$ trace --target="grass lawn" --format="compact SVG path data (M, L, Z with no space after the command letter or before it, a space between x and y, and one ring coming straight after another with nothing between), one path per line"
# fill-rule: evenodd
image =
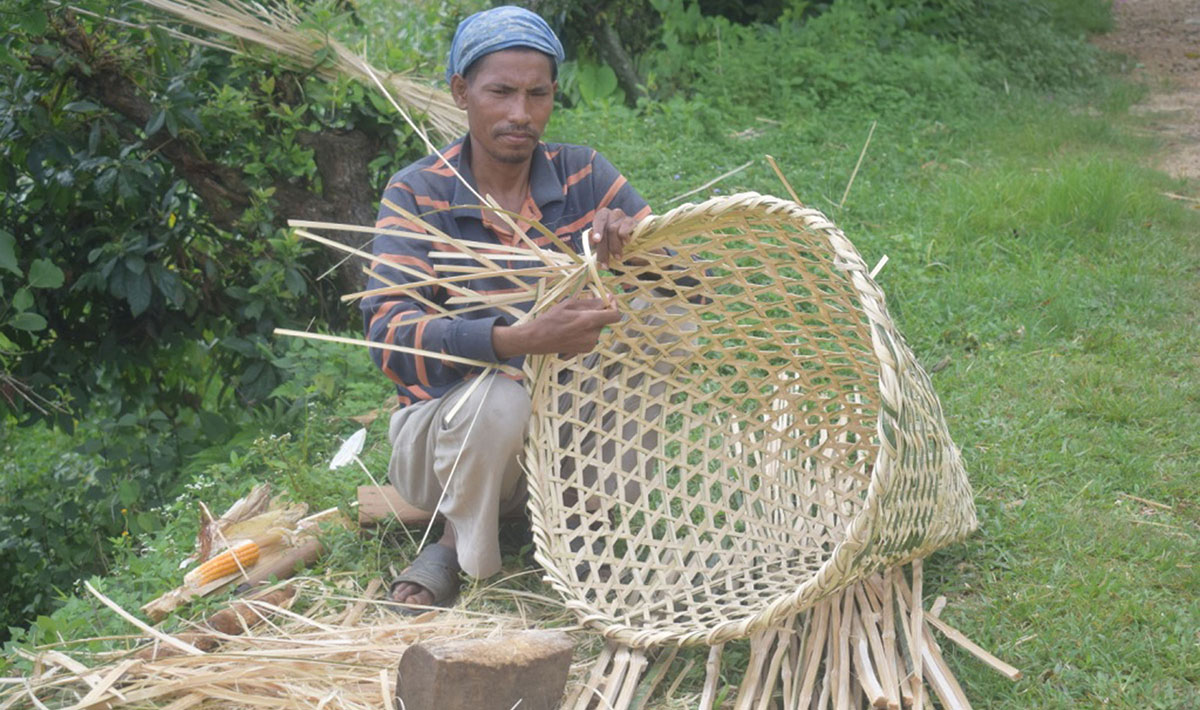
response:
M878 278L899 327L932 375L976 492L981 528L969 541L937 553L926 566L930 593L948 596L947 620L1025 672L1025 679L1013 684L953 648L952 662L978 708L1200 708L1200 513L1197 445L1200 441L1200 241L1200 212L1161 193L1195 191L1141 166L1154 145L1136 136L1126 108L1137 92L1112 84L1087 96L1064 99L1028 95L1010 99L988 114L966 112L909 132L882 118L844 209L836 207L871 122L864 119L851 126L792 132L787 122L748 141L724 136L691 143L652 121L619 122L575 112L556 131L565 137L599 135L598 146L658 204L750 159L756 165L716 185L723 195L745 189L784 194L761 155L777 157L802 199L831 214L872 265L885 254L891 259ZM728 134L748 127L730 123Z

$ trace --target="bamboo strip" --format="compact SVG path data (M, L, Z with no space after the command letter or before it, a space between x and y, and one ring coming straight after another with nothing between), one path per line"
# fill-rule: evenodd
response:
M860 168L870 143L878 121L873 121L869 131L868 135L841 199L837 205L839 209L844 206L846 200L850 192L851 188Z
M743 164L718 176L698 187L669 199L664 204L668 205L700 192L715 184L744 170L753 165L754 161L750 160Z
M756 633L750 637L750 654L747 662L747 666L734 703L734 710L750 710L762 681L764 663L769 662L768 652L774 637L773 631L769 629Z
M838 650L837 657L838 667L837 688L835 706L838 710L847 710L850 702L850 675L851 663L849 643L850 639L850 630L853 624L854 608L852 595L844 591L840 594L841 602L841 611L838 628Z
M462 252L452 252L434 251L429 254L430 258L437 260L444 260L448 261L465 260L478 261L474 255ZM539 255L533 254L500 254L495 256L508 262L515 261L533 261L545 265L545 259ZM504 271L506 269L498 269L497 272ZM482 271L486 267L480 267Z
M945 663L935 642L926 629L922 650L931 686L934 690L943 706L949 710L971 710L971 707L957 681Z
M189 655L202 656L203 652L191 645L181 641L173 636L166 634L151 627L135 617L93 587L90 582L85 580L84 587L103 604L108 607L124 619L152 637Z
M627 672L630 668L634 651L625 646L619 646L614 655L612 669L608 674L605 680L606 686L601 698L606 707L616 710L625 710L616 706L617 697L621 690Z
M586 710L592 701L594 695L598 694L598 687L603 680L615 652L615 644L608 643L592 665L591 671L585 683L581 684L568 701L563 704L564 708L571 707L575 710Z
M276 328L273 334L311 339L320 341L363 346L370 348L379 349L412 354L484 368L495 368L506 373L520 376L521 372L510 366L455 356L442 353L378 342L286 329Z
M675 659L679 650L677 646L667 649L657 658L652 666L644 675L644 680L630 704L630 710L641 710L650 699L654 691L665 676ZM676 680L680 681L690 667L690 663Z
M95 686L76 705L72 706L67 710L79 710L96 706L102 699L107 704L112 701L108 698L103 698L107 694L117 697L108 691L119 680L133 667L141 663L139 659L128 659L117 664L104 675L100 683Z
M455 276L427 278L422 280L350 293L340 297L341 302L348 302L359 299L374 296L401 295L427 287L434 287L466 281L476 278L478 274L486 271L482 268ZM519 276L540 277L554 276L572 268L572 264L555 264L532 267L526 267L503 269L502 272Z
M813 693L820 664L826 647L827 629L830 619L831 609L828 601L822 601L813 608L809 623L810 628L805 645L806 651L803 674L800 691L797 695L796 703L792 706L792 710L800 710L801 705L807 706L811 705Z
M853 662L858 680L872 708L886 708L888 702L874 668L870 661L869 646L864 627L864 621L860 614L855 616L855 626L850 635L850 643L853 648Z
M868 643L872 656L875 660L873 667L878 672L878 681L884 696L884 703L881 707L897 709L899 705L898 687L899 682L894 676L894 663L888 654L880 632L883 612L875 606L864 584L858 584L853 588L860 607L860 618L865 636L864 640Z
M508 305L532 300L535 295L535 289L531 288L520 292L470 296L455 296L447 299L447 304L454 305L477 303L489 306Z
M924 693L923 677L924 613L922 594L923 580L923 559L917 558L911 563L912 581L912 598L910 603L912 631L909 638L912 645L912 651L914 667L913 671L916 682L915 689L916 703L923 703Z
M668 701L673 698L675 693L695 664L695 659L688 659L688 661L664 694L663 700Z
M767 706L774 695L775 688L785 661L791 649L792 632L787 627L779 629L775 635L775 652L770 660L769 668L765 681L761 685L758 695L759 700L755 710L767 710ZM783 697L787 696L787 683L784 682Z
M705 667L705 681L697 710L712 710L715 701L720 672L720 662L724 644L720 643L711 645Z
M645 651L641 649L635 649L631 653L628 669L625 673L625 678L613 704L614 710L629 710L643 673L647 665L647 659Z
M936 616L926 615L926 621L940 631L947 637L992 668L1013 681L1020 680L1023 676L1022 671L991 654L973 642L958 630L950 626Z
M797 204L803 206L803 204L790 183L786 178L773 157L769 154L764 156L793 201Z
M445 307L425 297L418 291L406 291L405 295L424 306L434 313L439 317L447 315L448 311ZM402 289L404 287L388 279L369 267L363 267L362 272L369 276L374 278L385 284L387 288L398 288ZM400 314L402 319L404 314Z

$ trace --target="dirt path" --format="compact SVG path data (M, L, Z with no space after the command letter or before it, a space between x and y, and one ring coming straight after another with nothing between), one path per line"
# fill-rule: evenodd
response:
M1150 119L1148 127L1164 138L1164 150L1158 158L1158 167L1172 176L1200 181L1200 0L1115 0L1113 9L1116 27L1113 32L1097 38L1096 43L1103 48L1130 56L1138 63L1133 76L1148 85L1152 93L1134 110Z

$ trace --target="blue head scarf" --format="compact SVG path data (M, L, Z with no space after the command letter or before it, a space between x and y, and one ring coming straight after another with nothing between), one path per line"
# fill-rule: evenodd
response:
M448 83L454 74L463 74L472 63L487 54L505 49L517 47L530 48L544 53L552 58L556 66L565 59L564 50L558 38L542 17L526 9L513 6L501 6L473 14L460 23L453 39L447 62L445 77Z

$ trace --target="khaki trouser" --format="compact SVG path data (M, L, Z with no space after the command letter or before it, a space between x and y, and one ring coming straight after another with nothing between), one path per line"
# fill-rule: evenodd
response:
M502 375L486 375L448 423L445 419L472 384L466 380L438 399L415 403L393 414L388 433L393 446L388 478L406 501L423 510L441 512L454 527L460 566L472 576L484 578L500 571L499 517L526 502L526 486L520 461L531 412L531 401L524 385ZM610 496L619 490L627 503L641 495L640 477L653 474L651 470L638 471L638 455L628 446L618 447L618 442L639 442L647 451L657 448L658 434L654 426L641 433L637 424L627 420L618 435L605 437L597 453L597 436L593 429L580 435L569 425L563 425L558 438L562 457L560 473L564 478L578 477L584 490L596 490L598 485ZM662 405L645 403L642 393L657 400L665 390L664 380L646 386L644 374L633 374L624 384L625 392L619 395L615 383L623 368L620 363L611 363L579 386L577 395L561 395L558 400L559 413L575 412L580 422L593 422L600 400L605 404L599 430L615 433L616 413L611 409L620 396L621 406L649 423L661 417ZM678 336L666 335L642 346L642 357L652 361L660 345L678 343ZM672 365L660 361L650 369L665 375L671 372ZM634 298L630 310L644 310L645 302ZM591 496L584 505L593 511L600 503ZM573 452L592 463L577 467ZM582 356L589 365L595 362L596 354ZM666 310L674 315L683 312L677 306ZM575 489L567 490L566 498L578 496ZM653 325L658 319L648 316L643 322ZM575 500L563 501L570 508Z
M388 431L393 447L388 478L405 500L422 510L441 512L454 528L460 566L470 575L485 579L501 570L498 533L500 516L524 503L526 487L519 460L531 411L530 398L522 384L501 375L488 375L475 387L468 398L449 421L445 419L472 383L466 380L441 397L410 405L393 414Z

